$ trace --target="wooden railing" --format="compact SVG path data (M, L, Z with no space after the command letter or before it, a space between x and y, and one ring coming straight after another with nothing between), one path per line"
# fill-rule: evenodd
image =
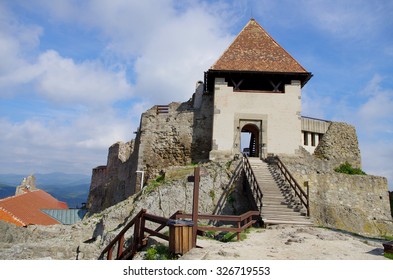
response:
M145 232L152 236L156 236L169 242L169 237L159 232L167 226L170 219L173 219L178 212L177 212L168 219L147 213L146 209L142 209L124 228L105 248L100 255L99 259L104 259L106 255L107 260L113 259L113 251L117 246L117 253L115 259L132 259L136 252L140 250L146 243L146 239ZM128 247L124 248L125 240L125 235L133 226L134 232L131 241ZM154 230L150 229L146 227L146 221L148 221L159 224L160 226Z
M305 192L303 189L298 183L283 163L279 157L275 157L275 160L278 167L285 179L289 184L294 191L295 192L295 196L298 196L302 204L303 204L307 211L307 216L310 216L310 212L309 193L309 186L307 181L305 184L306 188Z
M147 244L147 237L145 233L149 234L151 236L155 236L170 242L170 236L160 233L161 230L170 225L170 222L175 222L179 219L191 219L193 214L184 214L180 211L178 211L169 218L165 218L147 213L145 209L142 209L124 228L104 249L100 255L99 259L113 260L113 250L117 247L117 251L115 259L119 260L124 259L132 259L135 254L144 246ZM250 211L240 216L224 215L198 215L198 219L206 220L225 221L237 223L237 227L225 227L197 226L199 235L208 230L231 232L237 232L237 239L240 240L240 233L244 230L252 226L257 220L252 218L255 216L259 216L259 211ZM133 235L130 241L132 241L125 247L125 235L132 227L134 230ZM146 221L147 221L159 224L159 227L153 230L146 227Z
M248 158L246 154L244 154L243 157L243 169L245 173L247 179L253 196L255 200L256 205L259 211L261 212L263 204L262 197L263 199L263 193L261 187L258 183L255 175L251 166Z
M164 114L169 113L169 105L156 105L156 113L159 114Z
M237 240L240 240L240 233L251 226L259 220L260 214L258 211L249 211L239 216L233 215L204 215L198 214L198 220L221 221L236 223L236 227L226 227L204 226L197 226L198 231L201 235L201 232L210 231L234 232L237 234ZM179 212L174 216L178 219L188 219L192 218L192 214L184 214Z

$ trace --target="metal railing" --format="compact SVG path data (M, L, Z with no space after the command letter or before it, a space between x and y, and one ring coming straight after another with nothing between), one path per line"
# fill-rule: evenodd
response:
M243 157L243 169L245 173L248 182L250 186L251 191L258 209L261 214L261 212L263 204L262 197L263 199L263 193L261 188L258 183L248 158L246 154L244 154Z
M299 197L300 200L302 204L303 204L307 211L307 216L310 216L310 212L309 193L309 187L308 182L305 182L306 191L303 190L303 189L289 171L278 156L276 156L275 159L278 167L285 179L294 191L295 192L295 196Z

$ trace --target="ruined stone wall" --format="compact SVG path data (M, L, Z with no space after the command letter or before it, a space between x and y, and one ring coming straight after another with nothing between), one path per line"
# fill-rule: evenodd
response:
M339 122L332 122L327 131L314 151L314 155L319 158L330 160L331 162L335 161L335 164L339 165L346 162L350 163L354 168L361 168L361 158L356 131L354 127L348 124Z
M89 194L87 205L90 213L98 212L123 200L135 192L135 184L131 184L135 179L135 175L130 172L132 163L131 156L134 151L134 140L126 143L118 142L112 145L109 149L108 153L107 166L100 166L93 169L92 177Z
M209 152L211 147L212 114L213 106L213 96L203 95L198 108L195 108L191 101L182 103L172 103L159 112L156 105L142 114L139 126L135 140L125 143L119 142L109 147L107 165L94 168L91 183L87 206L90 213L98 212L123 200L141 190L142 176L144 174L144 185L148 184L150 180L154 180L159 174L165 174L166 170L173 166L183 166L208 160Z
M312 218L317 225L325 226L357 233L362 235L373 236L393 235L393 224L389 200L387 179L382 177L367 175L348 175L335 172L334 169L341 163L347 161L354 166L360 166L360 151L358 154L357 137L353 127L340 123L332 123L333 127L341 129L328 130L323 139L324 148L316 147L323 151L327 156L319 157L309 154L306 150L302 149L297 156L282 156L281 159L301 186L308 180L310 191L310 210ZM337 143L336 136L342 132L341 143ZM350 149L355 150L351 156ZM333 132L333 136L328 134Z
M165 169L165 167L177 165L186 165L191 163L191 151L192 137L193 113L190 108L188 103L171 103L168 108L168 113L157 113L157 108L154 107L142 114L140 128L141 140L138 164L140 170L144 170L147 179L153 179Z
M29 175L29 176L23 179L20 185L16 187L15 195L17 196L18 195L23 194L28 191L30 191L37 190L36 183L36 179L34 175Z
M202 106L196 109L191 102L179 103L172 103L168 105L168 113L157 113L157 108L154 107L142 114L140 128L140 143L138 159L138 168L145 171L146 181L153 179L160 174L164 173L167 168L173 166L180 166L207 160L211 146L212 112L212 98L209 96L204 96L202 102Z

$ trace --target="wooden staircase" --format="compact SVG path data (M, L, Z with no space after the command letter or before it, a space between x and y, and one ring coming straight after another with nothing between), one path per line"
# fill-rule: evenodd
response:
M299 200L295 198L294 193L289 185L285 183L275 165L266 163L258 158L251 158L248 159L258 184L262 190L263 196L262 202L263 202L262 208L260 211L264 224L288 224L309 225L313 224L309 217L307 217L306 211Z

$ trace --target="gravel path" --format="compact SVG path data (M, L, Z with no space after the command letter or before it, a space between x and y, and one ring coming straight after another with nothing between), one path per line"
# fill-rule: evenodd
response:
M195 259L217 260L230 259L248 260L246 259L301 260L315 260L319 259L330 260L387 260L383 255L383 241L364 238L345 233L322 228L313 227L282 225L268 227L267 229L253 229L244 241L223 243L218 241L201 238L196 243L204 248L197 248L193 249L181 258L190 260Z

